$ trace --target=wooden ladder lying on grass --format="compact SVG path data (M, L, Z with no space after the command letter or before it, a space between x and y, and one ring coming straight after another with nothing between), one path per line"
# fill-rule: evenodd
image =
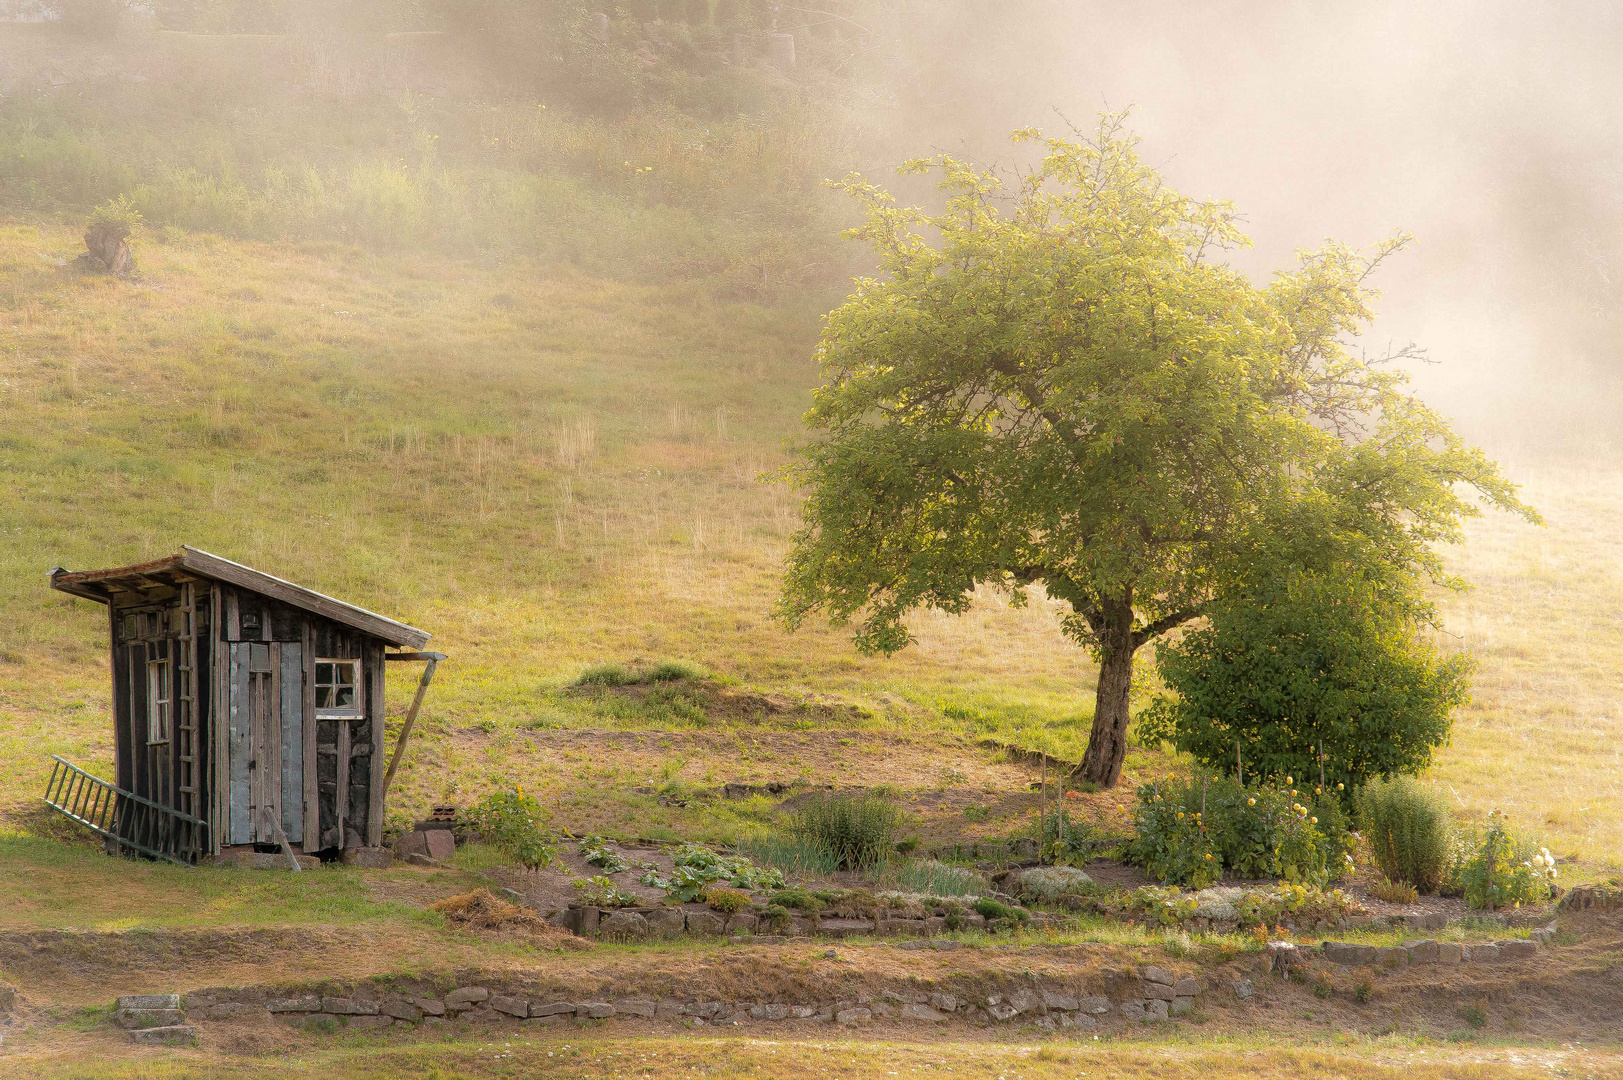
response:
M42 801L67 817L91 829L118 846L155 858L187 866L195 862L201 850L207 825L203 820L164 806L95 777L54 754L55 765Z

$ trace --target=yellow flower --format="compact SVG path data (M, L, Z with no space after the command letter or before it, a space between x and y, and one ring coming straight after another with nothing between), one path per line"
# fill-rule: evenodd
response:
M1287 776L1285 779L1285 783L1288 785L1294 784L1293 777Z
M1253 807L1256 803L1255 797L1248 797L1247 804Z
M1338 783L1335 788L1339 791L1344 790L1344 784L1339 782Z
M1184 812L1181 811L1177 813L1177 819L1182 820L1185 816Z
M1315 816L1309 818L1311 824L1317 824L1319 819Z

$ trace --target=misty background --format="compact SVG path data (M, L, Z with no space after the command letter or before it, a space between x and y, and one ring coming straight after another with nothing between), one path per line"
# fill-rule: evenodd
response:
M1332 237L1363 248L1401 229L1417 242L1379 270L1380 318L1364 341L1371 353L1412 341L1427 349L1430 362L1413 370L1419 394L1495 454L1609 458L1618 447L1623 365L1619 363L1623 153L1620 9L1603 3L1381 3L1166 3L1125 6L1060 2L974 5L950 11L914 4L914 29L893 84L902 120L895 128L916 152L931 146L1012 162L1003 134L1023 123L1063 132L1056 109L1085 130L1100 109L1130 108L1144 158L1187 195L1232 200L1242 212L1255 247L1233 258L1257 279L1292 264L1294 251Z

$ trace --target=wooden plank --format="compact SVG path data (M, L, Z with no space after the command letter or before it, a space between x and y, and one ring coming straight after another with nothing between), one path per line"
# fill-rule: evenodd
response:
M230 675L228 712L229 716L229 844L252 843L252 822L250 812L251 707L249 679L249 645L231 644L229 648Z
M268 687L261 730L265 736L260 757L260 766L265 800L263 804L260 842L274 843L278 841L277 826L281 823L283 802L282 797L285 780L283 766L283 750L285 735L283 729L281 703L281 646L274 643L265 647L269 655Z
M280 652L277 668L279 683L279 706L281 735L280 760L281 796L280 800L282 828L289 843L302 843L304 826L304 770L303 675L302 652L299 643L283 643L272 647Z
M127 648L118 641L118 627L122 616L109 605L110 666L114 733L115 783L126 790L132 790L132 745L129 726L130 712L127 690Z
M242 587L324 617L382 639L398 647L421 648L431 635L421 630L231 561L185 546L182 553L182 564L185 568L212 578Z
M223 643L224 607L222 589L212 588L209 660L213 691L209 705L210 717L210 749L214 780L209 817L212 853L217 856L229 842L229 703L230 645Z
M304 825L308 831L303 847L307 851L320 850L321 830L317 756L317 722L315 717L314 692L314 672L315 654L312 644L312 634L308 617L302 623L302 641L301 646L303 679L302 700L303 733Z
M153 794L148 739L147 667L150 645L138 644L128 649L128 681L130 696L130 712L134 766L130 792L150 798Z
M337 736L335 804L337 840L336 845L341 851L346 845L345 828L349 801L351 733L351 721L340 720L336 722Z
M239 604L235 589L227 589L225 593L225 639L234 642L239 641L241 637Z
M370 752L366 840L367 846L375 847L381 845L385 790L383 779L385 764L384 657L383 643L372 641L367 643L363 656L363 674L368 685L367 700L364 705L370 724Z

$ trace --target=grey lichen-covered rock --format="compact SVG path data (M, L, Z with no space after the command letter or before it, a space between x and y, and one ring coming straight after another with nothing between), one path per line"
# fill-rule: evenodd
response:
M1168 1010L1170 1016L1175 1017L1185 1015L1193 1010L1193 998L1180 996L1174 999L1169 1003Z
M1008 1005L1018 1013L1023 1013L1035 1009L1041 1004L1041 1000L1036 993L1029 989L1021 988L1008 996Z
M1254 992L1254 987L1252 981L1248 979L1236 981L1233 985L1233 991L1236 998L1242 1000L1250 998Z
M323 996L321 1000L322 1012L335 1015L377 1015L379 1010L377 1003L364 1001L356 999L332 996Z
M1094 883L1092 878L1084 872L1072 867L1052 866L1028 869L1020 873L1017 880L1017 888L1021 895L1039 900L1052 900L1064 895L1075 894Z
M181 998L179 994L142 994L138 995L125 995L118 998L115 1003L115 1007L120 1010L177 1010L181 1008Z
M503 995L493 995L486 1003L489 1008L506 1015L524 1018L528 1016L528 1003L525 998Z
M1148 965L1141 969L1141 976L1145 981L1170 986L1175 982L1175 977L1171 972L1158 966Z
M1377 949L1375 962L1378 967L1391 968L1406 966L1409 961L1409 952L1401 946L1385 946Z
M310 994L273 1000L267 1003L267 1010L272 1013L290 1013L317 1012L321 1010L321 1000L319 996Z
M617 1003L617 1009L620 1014L645 1018L655 1018L658 1008L657 1003L649 999L634 999Z
M959 1002L955 995L936 991L929 996L928 1002L933 1008L947 1013L956 1012Z
M1170 1011L1170 1002L1163 1000L1148 1000L1144 1004L1146 1022L1160 1021L1168 1019Z
M1501 954L1500 958L1505 960L1523 959L1537 955L1538 945L1530 940L1508 940L1495 943Z
M191 1045L197 1042L196 1027L188 1025L172 1025L134 1030L130 1032L133 1042L144 1045Z
M1368 945L1328 941L1322 942L1322 953L1327 961L1352 966L1366 966L1374 963L1376 956L1376 947Z
M178 1008L118 1008L115 1013L115 1022L121 1027L128 1029L144 1029L175 1026L181 1024L185 1017Z
M1403 943L1403 948L1409 953L1409 964L1431 964L1437 962L1439 955L1439 943L1434 940L1427 939Z
M491 994L490 990L484 987L474 986L456 988L444 997L444 1001L447 1006L464 1005L484 1002L490 998Z
M1497 944L1488 943L1470 946L1466 958L1470 963L1495 963L1500 961L1504 958L1501 950Z
M613 1004L606 1002L589 1002L578 1005L576 1011L576 1016L591 1019L606 1019L615 1015L616 1010Z
M852 1007L838 1010L834 1016L835 1022L844 1025L849 1026L869 1021L872 1017L872 1012L866 1007Z
M1462 962L1464 954L1464 946L1458 942L1439 942L1437 962L1446 965L1456 965Z
M420 1021L423 1016L423 1011L409 1002L399 1001L397 1002L387 1002L379 1006L379 1014L413 1023Z
M1173 988L1175 996L1182 997L1193 997L1200 993L1199 981L1191 976L1178 979Z
M1019 1015L1019 1011L1010 1005L1001 1001L988 1006L988 1011L994 1020L1001 1022L1007 1021Z
M238 1002L222 1002L210 1006L206 1012L206 1019L213 1021L229 1021L242 1018L260 1010L253 1006Z
M1078 1011L1086 1014L1099 1015L1108 1014L1111 1010L1111 1003L1108 998L1101 996L1091 996L1080 999Z
M943 1022L947 1020L948 1016L926 1004L910 1003L900 1007L899 1016L903 1019L930 1022Z
M370 1031L381 1030L391 1027L396 1021L386 1016L373 1014L371 1015L357 1015L349 1017L345 1027L350 1031Z
M1149 1000L1170 1000L1175 996L1174 987L1163 983L1145 981L1140 984L1140 992L1142 997Z
M602 937L619 940L639 940L647 936L648 925L643 915L635 912L615 911L604 913L600 919L598 930Z
M578 1006L571 1002L539 1002L531 1001L529 1005L528 1015L533 1018L545 1017L555 1015L573 1015L577 1010Z
M1197 917L1220 921L1233 921L1237 919L1238 913L1236 906L1244 897L1244 890L1237 887L1212 887L1198 891L1195 895Z
M1050 1009L1069 1011L1076 1011L1079 1007L1079 1002L1075 995L1056 990L1044 989L1041 994L1044 1006Z
M1122 1014L1127 1020L1141 1022L1146 1019L1146 1003L1141 1000L1129 1000L1121 1003L1119 1007Z

